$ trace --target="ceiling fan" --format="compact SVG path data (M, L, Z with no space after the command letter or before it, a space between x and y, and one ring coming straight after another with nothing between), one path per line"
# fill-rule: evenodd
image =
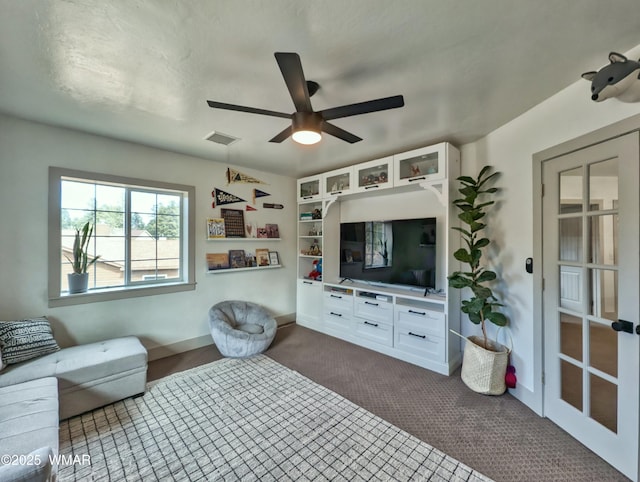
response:
M314 111L311 105L310 98L318 90L319 86L315 81L306 81L298 53L276 52L275 57L293 101L296 111L291 114L207 100L209 107L291 119L291 125L275 136L268 142L281 143L290 136L297 142L303 144L314 144L320 141L322 131L350 143L355 143L363 139L328 122L331 120L368 113L396 108L404 106L404 100L402 95L388 97L326 109L321 111Z

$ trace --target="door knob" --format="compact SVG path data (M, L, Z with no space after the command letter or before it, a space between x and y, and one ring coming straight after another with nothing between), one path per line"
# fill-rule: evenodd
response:
M633 323L628 321L623 320L619 320L617 321L612 323L611 325L612 329L619 332L621 331L629 333L633 333Z

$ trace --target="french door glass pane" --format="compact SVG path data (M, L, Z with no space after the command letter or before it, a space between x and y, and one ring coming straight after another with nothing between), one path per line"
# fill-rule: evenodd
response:
M561 366L561 398L565 401L579 410L582 411L583 407L583 373L581 368L570 363L564 360L560 360Z
M576 262L582 262L582 238L582 218L564 218L559 220L559 256L561 261Z
M589 229L589 238L590 248L589 248L591 263L601 265L618 265L617 254L618 224L618 214L609 214L607 215L597 215L588 217Z
M560 319L560 352L578 361L582 361L583 357L582 341L583 337L583 330L582 319L575 316L564 313L559 313Z
M589 269L590 290L590 314L597 317L607 319L613 321L617 321L618 291L618 274L616 270L594 269Z
M617 434L617 385L616 385L593 374L590 374L590 400L591 412L589 416L613 432Z
M592 321L589 324L589 352L590 366L606 373L614 377L618 376L618 333L611 328L610 324L606 324Z
M566 171L560 173L560 200L559 213L562 214L582 212L583 208L583 171L581 167L580 167Z
M618 157L595 163L589 165L589 211L612 209L618 200Z

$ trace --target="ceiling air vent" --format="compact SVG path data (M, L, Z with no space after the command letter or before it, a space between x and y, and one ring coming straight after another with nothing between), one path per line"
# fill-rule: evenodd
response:
M218 131L213 131L205 137L205 141L206 140L223 145L228 146L234 143L240 139L226 134L222 133Z

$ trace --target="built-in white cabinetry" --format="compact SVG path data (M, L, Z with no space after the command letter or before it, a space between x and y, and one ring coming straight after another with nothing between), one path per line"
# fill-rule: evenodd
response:
M323 284L320 282L302 279L298 279L297 293L296 322L301 325L315 330L322 331L323 327L323 310L322 296Z
M395 166L394 177L394 186L399 186L427 181L441 180L447 177L447 156L449 152L450 144L446 143L442 143L437 145L422 148L394 155L394 162Z
M316 175L303 178L297 181L297 194L298 202L308 202L308 201L321 199L323 194L322 189L322 175Z
M459 150L447 143L435 145L366 162L298 180L298 265L297 322L302 325L443 374L450 374L459 366L461 359L460 341L448 331L460 329L459 295L457 290L448 291L446 276L460 267L453 254L459 248L459 237L452 234L451 227L458 225L457 214L451 202L450 193L455 191L460 168ZM437 217L438 243L433 246L439 259L436 280L437 293L340 278L340 222L369 221L375 215L410 219L407 210L415 217L432 216ZM323 262L322 278L310 279L315 263Z
M393 155L387 157L366 162L353 166L355 182L354 192L374 192L393 187Z
M322 176L324 198L331 198L343 195L350 194L353 190L354 185L353 182L353 167L349 167L339 169L325 173Z

